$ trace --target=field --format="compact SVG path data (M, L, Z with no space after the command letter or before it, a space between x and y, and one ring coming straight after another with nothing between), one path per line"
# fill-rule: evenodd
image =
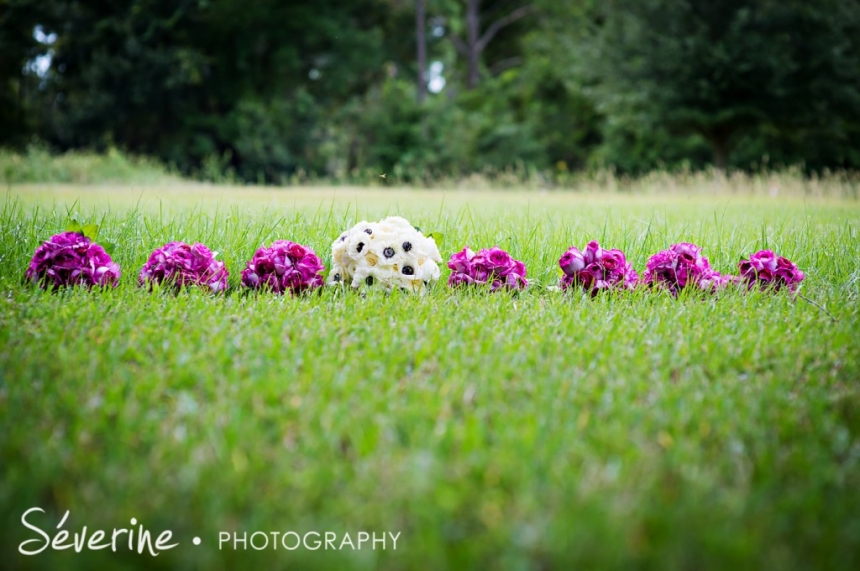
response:
M729 184L717 192L679 187L670 192L422 191L348 188L260 189L195 186L10 186L0 201L0 551L8 569L464 569L858 569L860 560L860 204L856 198L751 193ZM501 246L526 263L533 286L521 295L452 292L441 283L425 298L330 291L301 298L245 294L238 275L258 245L282 238L307 243L325 258L341 229L389 214L401 214L426 231L441 231L443 258L464 246ZM641 273L649 255L680 240L698 243L718 271L732 271L740 257L766 247L794 260L807 276L800 300L785 294L664 295L645 292L587 298L555 291L558 258L569 245L584 246L589 239L624 250ZM101 225L101 236L117 245L114 258L124 269L120 287L111 291L47 293L20 283L30 257L40 241L63 229L72 215ZM22 512L35 505L49 512L34 519L52 532L67 509L66 530L127 528L132 516L153 530L171 529L181 545L154 558L121 549L80 553L48 550L33 558L18 555L18 544L36 535L21 524ZM136 286L137 273L152 250L170 240L203 241L228 263L232 291L224 298L194 292L150 294ZM219 531L401 532L396 550L218 550Z

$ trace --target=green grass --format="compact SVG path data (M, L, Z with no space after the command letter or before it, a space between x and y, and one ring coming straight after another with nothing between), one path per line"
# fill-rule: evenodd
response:
M856 569L860 564L860 208L856 201L744 196L745 187L711 195L681 186L696 196L669 195L301 189L12 187L0 204L0 551L9 568L352 569ZM257 246L281 238L305 242L327 258L331 241L357 220L400 213L425 230L443 232L443 258L462 246L501 246L526 263L535 287L519 295L450 292L441 284L427 297L343 294L333 291L301 298L243 294L238 275ZM802 292L835 316L781 293L672 298L660 294L605 295L593 300L553 291L559 254L592 238L624 250L640 272L650 254L682 239L699 243L717 270L731 271L741 256L767 246L794 260L808 274ZM52 294L21 285L21 277L39 241L63 229L71 212L99 223L124 272L114 291ZM123 527L134 516L152 530L173 529L182 545L155 558L133 554L48 552L28 559L16 554L19 542L30 536L19 519L31 506L44 507L53 526L71 509L66 529ZM137 274L151 250L169 240L201 241L220 252L230 271L231 295L213 298L196 292L151 295L135 286ZM217 551L220 530L258 531L402 531L397 552Z
M121 184L159 184L176 183L179 177L154 159L131 156L113 148L103 154L85 151L70 151L60 154L53 154L43 147L30 145L23 153L0 148L0 183L5 184L36 183Z
M710 170L656 170L636 177L617 173L611 169L576 171L541 170L521 165L503 169L488 168L476 173L443 176L422 171L395 169L382 178L378 169L360 169L327 177L301 171L280 177L294 187L310 190L317 196L320 186L341 188L359 185L366 189L399 187L456 189L462 191L504 190L509 193L566 189L590 193L688 194L796 197L859 200L860 196L860 173L852 171L831 171L805 176L800 166L753 172L735 171L723 174ZM135 156L114 148L102 153L84 150L73 150L62 153L54 153L36 143L22 152L0 147L0 185L40 185L55 190L57 185L101 185L112 195L116 189L106 186L121 184L128 190L134 186L194 185L193 180L225 186L244 186L264 194L273 187L240 183L233 167L226 167L215 154L204 160L200 168L184 175L184 182L174 165L166 165L151 157Z

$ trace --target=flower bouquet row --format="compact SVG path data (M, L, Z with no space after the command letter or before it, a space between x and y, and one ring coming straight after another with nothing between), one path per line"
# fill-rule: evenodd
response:
M442 259L436 241L438 234L425 235L402 217L389 217L377 222L360 222L337 238L332 245L332 267L326 281L324 264L312 249L291 241L279 240L258 249L241 273L241 282L245 288L297 294L327 285L336 287L398 289L421 294L440 279ZM621 250L603 248L594 240L582 250L571 246L559 259L560 289L585 291L594 297L605 290L631 290L638 287L659 288L677 296L682 290L691 288L712 292L734 285L776 290L785 288L794 293L805 276L792 261L764 249L739 262L737 275L722 274L713 269L699 247L689 243L679 243L650 257L641 278ZM67 231L52 237L37 248L25 276L27 280L54 289L74 285L116 287L122 272L106 250L83 232ZM217 293L228 289L228 271L223 261L216 260L217 253L200 243L169 242L151 254L137 276L139 285L152 289L158 284L178 289L193 285ZM525 264L497 246L475 252L467 247L453 254L446 264L452 270L447 282L450 287L482 287L492 291L525 289L529 285Z
M89 237L75 231L69 231L53 236L37 248L25 276L27 280L53 290L74 285L117 287L121 273L119 265L113 261L105 249ZM217 254L201 243L170 242L152 252L139 272L138 284L152 289L158 285L179 289L189 286L195 286L217 293L227 290L229 273L224 262L216 259ZM267 288L279 294L289 290L296 293L323 285L323 264L311 249L289 241L276 241L269 247L259 248L242 273L242 284L252 289Z
M794 293L805 276L788 258L776 256L771 250L761 250L738 263L738 275L722 274L712 268L708 259L701 254L701 248L692 243L679 243L650 257L641 280L621 250L601 248L597 241L590 241L584 252L572 247L562 255L558 265L563 273L559 283L562 290L578 287L594 296L604 289L635 289L638 285L666 290L676 297L683 289L692 288L710 292L714 292L733 284L741 284L750 289L754 287L776 290L787 288Z

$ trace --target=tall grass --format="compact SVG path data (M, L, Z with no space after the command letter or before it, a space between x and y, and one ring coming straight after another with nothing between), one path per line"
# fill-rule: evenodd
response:
M0 148L0 184L34 183L117 184L160 184L178 181L179 177L157 161L143 157L133 157L113 148L104 153L96 153L85 151L71 151L60 154L52 153L40 146L30 146L23 154Z
M566 168L543 170L519 163L504 169L488 168L472 173L447 173L397 169L387 173L384 169L359 169L330 176L323 176L300 169L279 179L278 184L297 187L352 186L383 188L439 188L469 190L502 190L576 191L591 193L716 194L731 194L779 197L820 197L860 199L860 174L844 171L805 175L799 166L754 172L732 171L724 173L713 170L656 170L641 176L627 176L610 169L569 172ZM31 146L22 154L0 148L0 184L29 184L50 183L143 185L177 183L181 177L176 171L151 158L130 156L114 148L103 154L81 151L54 154L39 146ZM233 168L222 158L209 156L188 179L226 186L243 185ZM266 185L264 181L256 181L261 187Z

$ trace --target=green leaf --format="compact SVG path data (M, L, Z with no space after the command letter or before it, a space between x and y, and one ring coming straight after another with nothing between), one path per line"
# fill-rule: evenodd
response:
M445 235L440 232L431 232L426 236L433 238L437 245L441 245L444 236Z
M109 241L102 241L98 243L104 248L108 255L112 256L114 251L115 251L116 245L113 243Z
M84 236L89 237L92 241L96 241L98 236L99 225L90 223L92 224L85 224L82 229Z
M64 231L70 232L83 233L83 228L79 221L76 218L72 218Z

